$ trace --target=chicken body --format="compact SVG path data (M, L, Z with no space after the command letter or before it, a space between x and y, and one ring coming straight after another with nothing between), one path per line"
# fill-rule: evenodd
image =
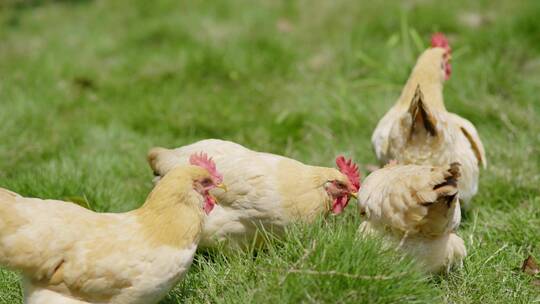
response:
M382 164L386 164L389 160L395 160L401 164L413 164L443 166L458 161L462 166L462 177L459 184L461 202L466 205L476 193L478 188L479 166L487 166L483 145L473 124L461 117L446 110L443 99L443 83L445 79L445 70L444 66L445 50L439 47L435 47L427 50L420 56L397 102L384 116L379 122L372 136L372 143L377 157Z
M224 181L228 188L227 192L217 189L212 192L219 202L205 222L200 247L214 247L221 243L231 247L244 247L256 240L258 231L268 231L279 235L288 224L299 221L309 222L319 215L328 213L333 208L332 201L324 187L326 181L337 180L346 185L350 185L348 178L338 170L331 168L309 166L297 161L278 155L253 151L233 142L213 139L209 139L171 150L156 147L150 151L148 157L150 165L158 179L176 166L184 164L190 154L199 151L204 151L213 158L223 175Z
M203 215L202 209L203 197L193 189L193 179L209 175L203 168L192 166L183 166L172 171L157 185L141 208L123 214L97 213L68 202L27 198L0 188L0 263L12 269L22 271L25 303L36 304L112 303L117 304L156 303L180 280L191 264L202 229Z
M412 165L389 165L372 173L364 180L363 185L359 193L359 210L364 219L359 230L362 234L379 236L390 246L395 246L407 252L419 261L428 272L437 272L449 268L456 263L460 263L466 255L466 251L463 240L455 233L461 218L458 195L457 182L459 175L459 165L455 163L449 166L439 167Z

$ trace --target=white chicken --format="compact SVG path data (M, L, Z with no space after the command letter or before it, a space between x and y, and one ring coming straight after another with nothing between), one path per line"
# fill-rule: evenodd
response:
M401 164L447 165L453 162L459 162L462 166L459 186L461 202L466 205L476 193L478 188L479 166L486 166L487 164L483 145L473 124L461 117L446 110L443 99L443 82L450 77L451 69L450 62L451 50L445 37L441 34L435 34L432 38L432 48L425 51L419 58L397 102L384 116L379 122L372 136L372 143L378 159L383 165L392 159Z
M76 304L87 303L140 304L157 303L179 281L190 266L201 234L204 216L203 203L210 210L215 201L208 191L221 183L221 177L207 157L195 154L191 159L191 165L180 166L169 172L155 187L142 207L133 211L119 214L97 213L68 202L23 197L0 187L0 264L22 272L25 304Z
M346 207L351 196L355 195L359 188L359 175L357 166L350 161L346 161L343 157L338 157L336 161L339 171L333 168L310 166L289 158L272 154L253 151L233 142L213 139L209 139L171 150L160 148L154 148L149 152L148 161L158 179L176 166L185 164L189 155L198 151L206 151L218 165L228 187L228 192L218 190L212 192L219 203L206 220L200 245L204 247L214 247L221 243L231 247L242 248L259 240L257 232L266 231L279 235L288 224L299 221L309 222L321 214L340 213Z
M364 220L360 226L359 230L361 234L378 236L383 238L387 245L402 249L413 257L429 272L438 272L442 270L449 270L452 265L460 264L466 254L466 249L463 241L455 232L459 225L461 217L457 185L460 175L460 164L454 163L448 166L436 167L424 165L401 165L391 164L370 174L364 181L358 197L359 211Z

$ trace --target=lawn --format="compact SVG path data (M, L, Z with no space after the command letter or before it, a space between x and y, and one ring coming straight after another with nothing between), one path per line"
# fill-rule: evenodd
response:
M322 220L310 226L293 227L284 240L271 240L265 251L224 254L200 253L188 275L162 303L524 303L540 302L540 287L531 284L534 278L520 271L521 262L530 254L540 259L540 1L534 1L284 1L195 1L103 1L0 0L0 185L27 196L88 201L92 210L120 212L139 207L152 187L152 175L144 159L149 148L156 145L174 147L211 137L233 140L256 150L282 154L312 164L332 166L337 153L352 156L362 165L376 163L369 138L377 122L397 98L419 53L426 48L431 32L442 31L450 37L453 48L453 73L445 88L446 108L474 122L486 147L489 168L481 172L479 192L464 216L459 234L464 238L469 254L462 268L443 276L424 276L411 260L392 251L384 251L376 240L360 241L354 236L360 220L353 200L344 215ZM0 303L21 303L20 279L14 272L0 272Z

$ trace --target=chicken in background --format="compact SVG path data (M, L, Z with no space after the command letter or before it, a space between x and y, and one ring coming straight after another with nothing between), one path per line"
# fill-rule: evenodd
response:
M451 70L451 49L446 38L439 33L432 36L431 47L420 56L397 102L384 116L379 122L372 136L372 142L379 162L385 164L392 159L401 164L419 164L439 166L447 165L454 162L459 162L462 166L459 186L460 198L465 207L477 191L478 185L479 168L480 164L485 168L487 164L483 145L473 124L467 120L446 110L443 99L443 83L450 78Z
M315 219L318 215L331 213L338 214L346 207L351 196L355 196L360 186L358 169L356 165L342 157L335 159L338 169L305 165L295 160L277 155L253 151L233 142L213 139L208 139L175 149L153 148L148 155L148 161L158 180L176 166L185 164L190 154L196 151L204 150L210 155L219 167L228 188L226 193L218 189L212 192L219 203L205 221L200 247L215 247L222 243L233 248L241 248L260 240L258 231L267 231L279 235L288 224L295 222L309 222Z
M222 177L215 169L215 165L205 155L191 155L190 163L170 171L155 187L141 208L127 213L97 213L68 202L24 197L0 187L0 264L22 273L25 303L34 304L74 304L89 303L139 304L157 303L179 281L190 266L201 234L204 216L203 207L208 213L216 201L208 192L221 184Z
M364 221L360 224L359 232L364 235L374 235L382 238L387 245L396 247L408 253L414 258L429 272L439 272L443 270L449 270L453 265L461 263L466 254L466 249L463 241L455 232L459 225L461 218L457 184L460 176L460 167L458 163L440 167L435 167L424 165L402 165L390 164L370 174L364 181L358 197L359 211Z

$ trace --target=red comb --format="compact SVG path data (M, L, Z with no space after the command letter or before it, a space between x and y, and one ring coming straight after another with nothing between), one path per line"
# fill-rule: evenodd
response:
M445 65L444 67L445 71L445 79L448 80L452 72L452 68L450 62L451 47L450 46L448 40L444 34L440 33L436 33L432 35L431 40L431 46L434 47L438 47L442 48L446 51L445 52L443 56Z
M358 191L360 188L360 175L359 173L357 164L353 163L352 159L348 160L346 160L344 156L338 156L336 159L336 164L339 169L340 172L347 176L355 191Z
M200 152L198 153L192 154L189 159L190 164L192 165L199 166L205 169L216 179L218 183L221 183L223 179L222 175L217 171L215 162L205 153L204 152Z
M451 52L451 48L449 44L448 40L444 34L442 33L436 33L432 35L431 40L431 46L434 47L439 47L444 49L449 53Z

